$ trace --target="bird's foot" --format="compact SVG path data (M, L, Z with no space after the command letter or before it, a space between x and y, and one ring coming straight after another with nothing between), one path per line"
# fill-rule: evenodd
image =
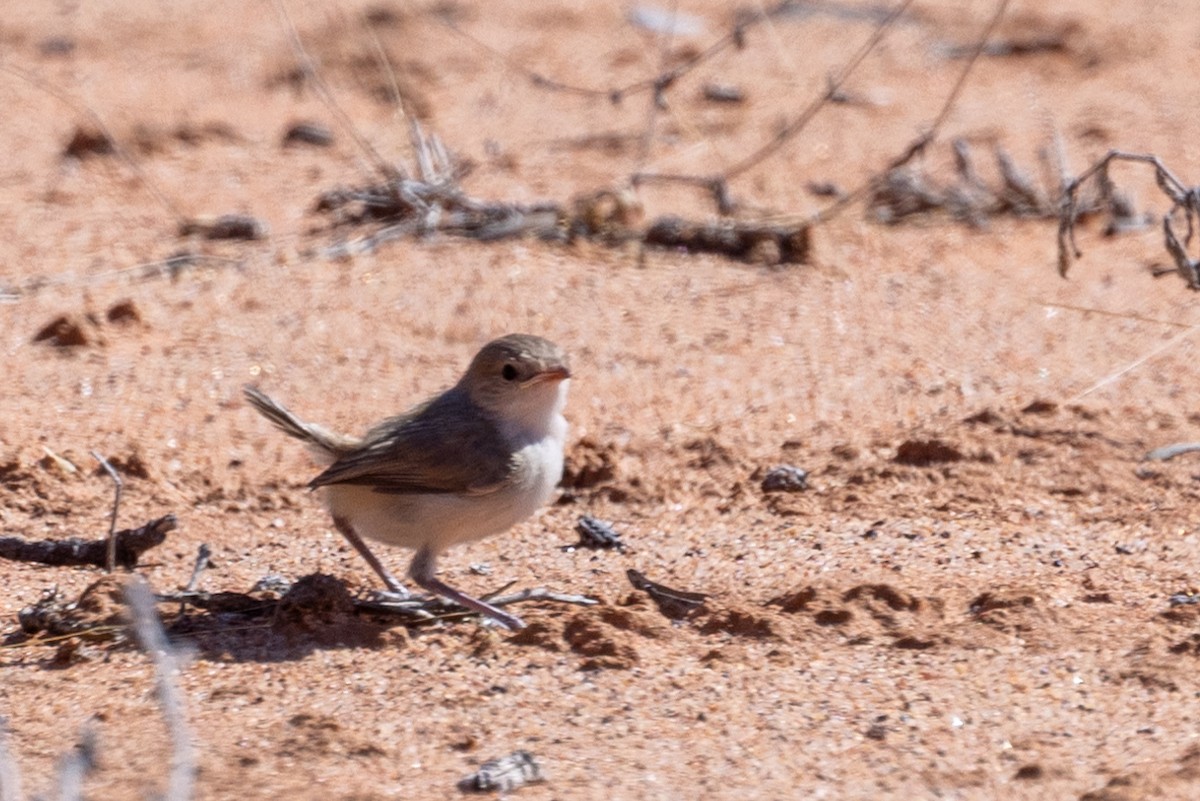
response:
M420 605L426 602L426 597L415 595L401 586L398 591L394 589L374 589L367 592L367 598L370 602L388 605Z

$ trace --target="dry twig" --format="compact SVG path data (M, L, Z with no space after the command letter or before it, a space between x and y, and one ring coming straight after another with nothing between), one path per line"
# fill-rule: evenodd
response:
M1159 189L1171 200L1172 205L1162 218L1165 247L1175 264L1176 271L1191 290L1200 290L1200 259L1189 258L1187 251L1194 234L1200 226L1200 187L1188 187L1168 170L1156 155L1110 150L1107 154L1086 171L1065 186L1061 201L1058 237L1058 268L1061 276L1066 277L1073 260L1081 258L1082 254L1076 240L1076 225L1080 215L1078 195L1081 187L1094 177L1099 185L1102 198L1112 198L1115 191L1108 171L1113 161L1126 161L1152 165ZM1182 239L1176 232L1172 221L1181 216L1186 227Z
M288 34L289 43L296 57L303 75L314 86L321 101L337 120L339 124L353 139L362 152L367 155L376 171L387 181L400 181L406 177L398 168L382 157L367 139L358 130L344 110L336 102L330 89L324 80L314 60L303 45L298 32L282 0L274 0L275 9Z
M163 543L167 533L177 528L177 521L173 513L153 520L135 529L119 530L102 540L84 540L76 538L30 541L17 537L0 538L0 558L60 566L119 566L131 569L136 566L144 552Z
M817 214L813 223L825 222L835 217L848 206L875 191L879 184L886 181L888 176L906 165L916 157L925 152L929 145L936 140L942 126L948 118L964 88L969 77L993 33L1006 13L1010 0L999 0L992 16L988 21L976 42L973 52L965 62L950 93L946 97L939 112L926 131L913 140L905 150L890 162L886 168L840 198L833 204Z
M420 622L430 622L476 616L476 613L446 602L438 597L418 596L406 599L385 600L355 599L354 607L361 610L387 614L395 614L413 618ZM521 602L541 600L581 606L591 606L599 603L594 599L586 596L558 593L542 588L532 588L505 595L488 595L484 598L489 604L499 607Z
M117 544L116 539L116 522L117 522L123 482L119 474L107 460L97 452L93 450L91 454L100 464L112 479L115 487L113 506L111 515L105 564L106 571L110 573L115 569Z
M1200 452L1200 442L1182 442L1156 448L1146 454L1143 458L1147 461L1166 461L1181 455L1194 452Z
M464 205L461 191L453 197L461 208L449 208L457 223L432 226L407 210L394 208L387 216L406 211L407 218L367 241L368 247L396 236L425 233L437 229L483 239L530 234L555 241L583 235L610 244L633 240L647 245L718 254L747 261L770 264L802 263L808 259L810 225L828 220L850 204L870 194L878 197L891 186L894 195L899 171L932 143L959 99L971 73L1008 6L1009 0L999 1L931 125L881 172L809 220L784 222L720 220L716 222L697 222L666 216L640 229L623 217L595 226L588 214L571 213L553 202L526 209L512 204ZM726 218L736 210L728 184L771 157L806 128L813 118L829 103L837 101L846 82L911 5L912 0L899 0L887 13L878 15L873 33L843 67L830 77L826 91L807 105L769 141L717 175L703 176L635 172L628 183L633 189L648 182L689 184L711 193L719 214ZM656 116L667 92L680 78L731 45L744 47L747 28L798 7L798 3L786 0L756 15L742 15L732 30L702 51L673 68L663 68L653 78L636 81L620 88L596 89L571 85L524 69L460 29L448 15L442 19L449 28L505 61L509 68L526 74L535 85L550 90L595 97L607 97L614 103L646 90L653 95L639 159L644 160ZM1005 185L999 194L1010 208L1045 208L1033 202L1036 194L1003 153L997 155ZM360 219L385 207L368 196L387 197L390 193L386 187L373 192L353 191L348 196L365 202ZM918 192L908 191L909 201L916 197L918 208L955 201L941 197L920 201ZM327 198L320 206L331 208Z
M192 573L185 587L184 592L195 592L198 586L202 575L209 565L211 561L211 549L205 542L199 546Z
M685 618L704 605L709 596L704 593L692 592L675 589L648 579L645 575L634 569L627 569L626 574L630 584L636 589L646 592L656 604L661 612L666 616L673 619Z
M257 587L249 593L229 592L212 593L188 589L178 592L159 593L156 597L159 602L186 604L213 614L233 614L256 618L276 616L279 609L286 608L292 613L302 612L311 607L336 607L348 612L354 611L409 618L414 624L468 617L475 614L432 596L414 596L406 598L382 597L373 594L365 597L351 598L339 580L315 573L283 588L274 583L270 590L259 592ZM496 594L505 590L507 586L484 597L491 605L504 606L527 601L544 601L587 606L597 604L596 600L586 596L553 592L543 588L532 588L504 595ZM331 597L335 595L344 596L346 600Z

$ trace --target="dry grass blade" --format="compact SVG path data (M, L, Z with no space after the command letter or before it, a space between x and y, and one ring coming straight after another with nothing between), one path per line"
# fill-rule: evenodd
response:
M24 797L22 791L19 770L13 757L8 748L8 731L7 720L0 718L0 801L23 801Z
M165 801L188 801L192 798L196 769L192 736L186 720L183 698L178 683L179 657L169 643L155 608L155 598L145 581L138 577L130 582L126 589L126 599L130 607L135 631L140 642L154 664L156 680L156 692L167 727L172 748L171 767Z
M1118 370L1111 373L1066 401L1067 404L1075 404L1088 395L1110 384L1162 353L1168 350L1200 329L1200 326L1193 326L1185 329Z
M74 111L87 117L96 128L109 142L113 152L122 160L137 179L154 197L157 202L175 218L177 224L182 224L186 221L184 215L176 205L151 179L125 147L121 146L99 113L85 104L78 102L52 84L32 73L7 63L0 63L0 71L6 72L34 86L63 103Z
M368 156L374 167L385 180L401 180L406 177L400 170L382 157L366 138L362 135L349 117L337 102L313 60L301 41L299 34L282 0L274 0L276 11L287 32L290 44L306 79L312 82L321 101L337 120L342 129L348 133L362 152Z
M96 734L92 724L88 722L82 729L79 742L73 750L60 758L57 774L58 786L58 798L62 801L83 801L83 781L97 766L97 747Z

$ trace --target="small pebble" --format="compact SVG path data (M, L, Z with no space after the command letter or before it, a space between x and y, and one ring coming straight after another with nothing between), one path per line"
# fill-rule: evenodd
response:
M129 299L125 299L110 306L105 315L106 320L110 323L117 324L132 324L141 322L141 315L133 301Z
M458 782L458 789L463 792L472 792L479 793L496 791L502 793L510 792L528 784L540 782L544 780L540 767L531 753L524 750L519 750L508 756L488 761L482 765L477 772L466 777Z
M620 535L615 531L610 523L585 515L580 517L577 523L576 530L581 537L575 547L586 547L596 549L614 549L623 550L625 546L620 539Z
M673 6L668 8L647 4L641 4L632 7L627 13L627 19L632 25L657 34L681 37L699 36L705 32L705 24L701 17L679 11Z
M791 465L782 465L771 469L764 477L761 485L762 491L766 493L781 492L800 492L808 489L807 478L808 474L805 470Z
M704 99L715 103L740 104L745 101L745 94L741 87L732 84L706 83L702 89Z
M307 145L318 147L327 147L333 144L334 138L330 129L323 125L313 122L298 122L289 127L283 138L284 146Z
M243 214L226 214L211 220L187 220L180 227L180 236L196 234L210 240L264 240L268 234L267 226L256 218Z
M91 340L85 331L82 320L62 314L41 328L33 338L33 342L45 342L56 347L63 348L81 347L89 344Z
M40 54L47 57L55 57L68 56L74 53L76 49L76 41L70 37L58 35L45 38L38 43L38 49Z
M115 142L104 132L93 128L77 127L73 133L63 151L64 156L77 159L82 159L92 156L105 156L114 154L117 148Z

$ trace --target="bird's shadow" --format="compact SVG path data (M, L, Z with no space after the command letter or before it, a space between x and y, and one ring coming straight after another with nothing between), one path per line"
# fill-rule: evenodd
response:
M299 660L319 650L378 648L394 643L388 632L408 625L413 621L397 616L386 616L362 611L345 583L336 577L318 573L301 578L278 598L271 594L224 592L180 603L178 613L164 615L164 625L172 641L192 650L198 657L215 661L252 662L283 662Z
M158 612L171 643L198 659L223 662L296 662L319 650L400 648L406 639L431 631L424 620L383 611L356 598L340 578L318 573L301 578L279 595L269 591L192 593L181 599L159 599ZM22 629L6 635L1 644L26 651L44 641L47 649L33 659L47 669L68 668L86 655L87 649L137 647L133 637L128 635L128 620L118 582L107 576L90 586L76 602L52 600L41 613L47 624L41 631L30 631L22 619Z

